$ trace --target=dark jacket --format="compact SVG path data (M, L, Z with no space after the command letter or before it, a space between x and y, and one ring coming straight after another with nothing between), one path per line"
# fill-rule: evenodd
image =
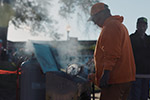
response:
M130 35L130 37L132 45L134 55L136 67L136 74L150 74L150 36L149 36L145 34L145 38L143 39L141 38L137 32L136 30L136 32Z

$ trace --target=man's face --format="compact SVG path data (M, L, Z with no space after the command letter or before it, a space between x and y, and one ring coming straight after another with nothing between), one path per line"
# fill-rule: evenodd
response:
M141 22L137 24L137 30L142 33L146 33L145 32L147 28L147 24L143 22Z
M102 11L94 15L93 16L92 20L94 23L95 24L101 27L102 27L104 20L103 21L104 16L104 12Z

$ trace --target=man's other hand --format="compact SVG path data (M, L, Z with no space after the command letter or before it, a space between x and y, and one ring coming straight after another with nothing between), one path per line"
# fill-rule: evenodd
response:
M94 73L90 73L88 76L89 81L91 82L95 82L95 74Z
M103 75L100 81L99 87L102 88L108 87L109 86L108 83L110 72L109 70L105 70Z

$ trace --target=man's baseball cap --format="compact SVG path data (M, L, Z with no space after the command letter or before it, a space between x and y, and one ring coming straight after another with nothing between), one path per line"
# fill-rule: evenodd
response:
M137 23L146 23L147 25L147 18L143 17L139 17L141 18L138 18Z
M100 12L104 10L104 9L108 9L108 5L107 5L103 3L97 3L92 6L90 14L92 16L87 20L90 21L93 19L94 15L95 15Z

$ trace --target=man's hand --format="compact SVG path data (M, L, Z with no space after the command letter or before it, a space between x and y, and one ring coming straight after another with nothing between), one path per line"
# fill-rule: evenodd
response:
M103 75L100 81L100 85L99 83L100 88L103 88L108 87L108 83L110 71L109 70L105 70Z
M89 81L94 82L95 80L95 74L94 73L90 73L88 76Z

